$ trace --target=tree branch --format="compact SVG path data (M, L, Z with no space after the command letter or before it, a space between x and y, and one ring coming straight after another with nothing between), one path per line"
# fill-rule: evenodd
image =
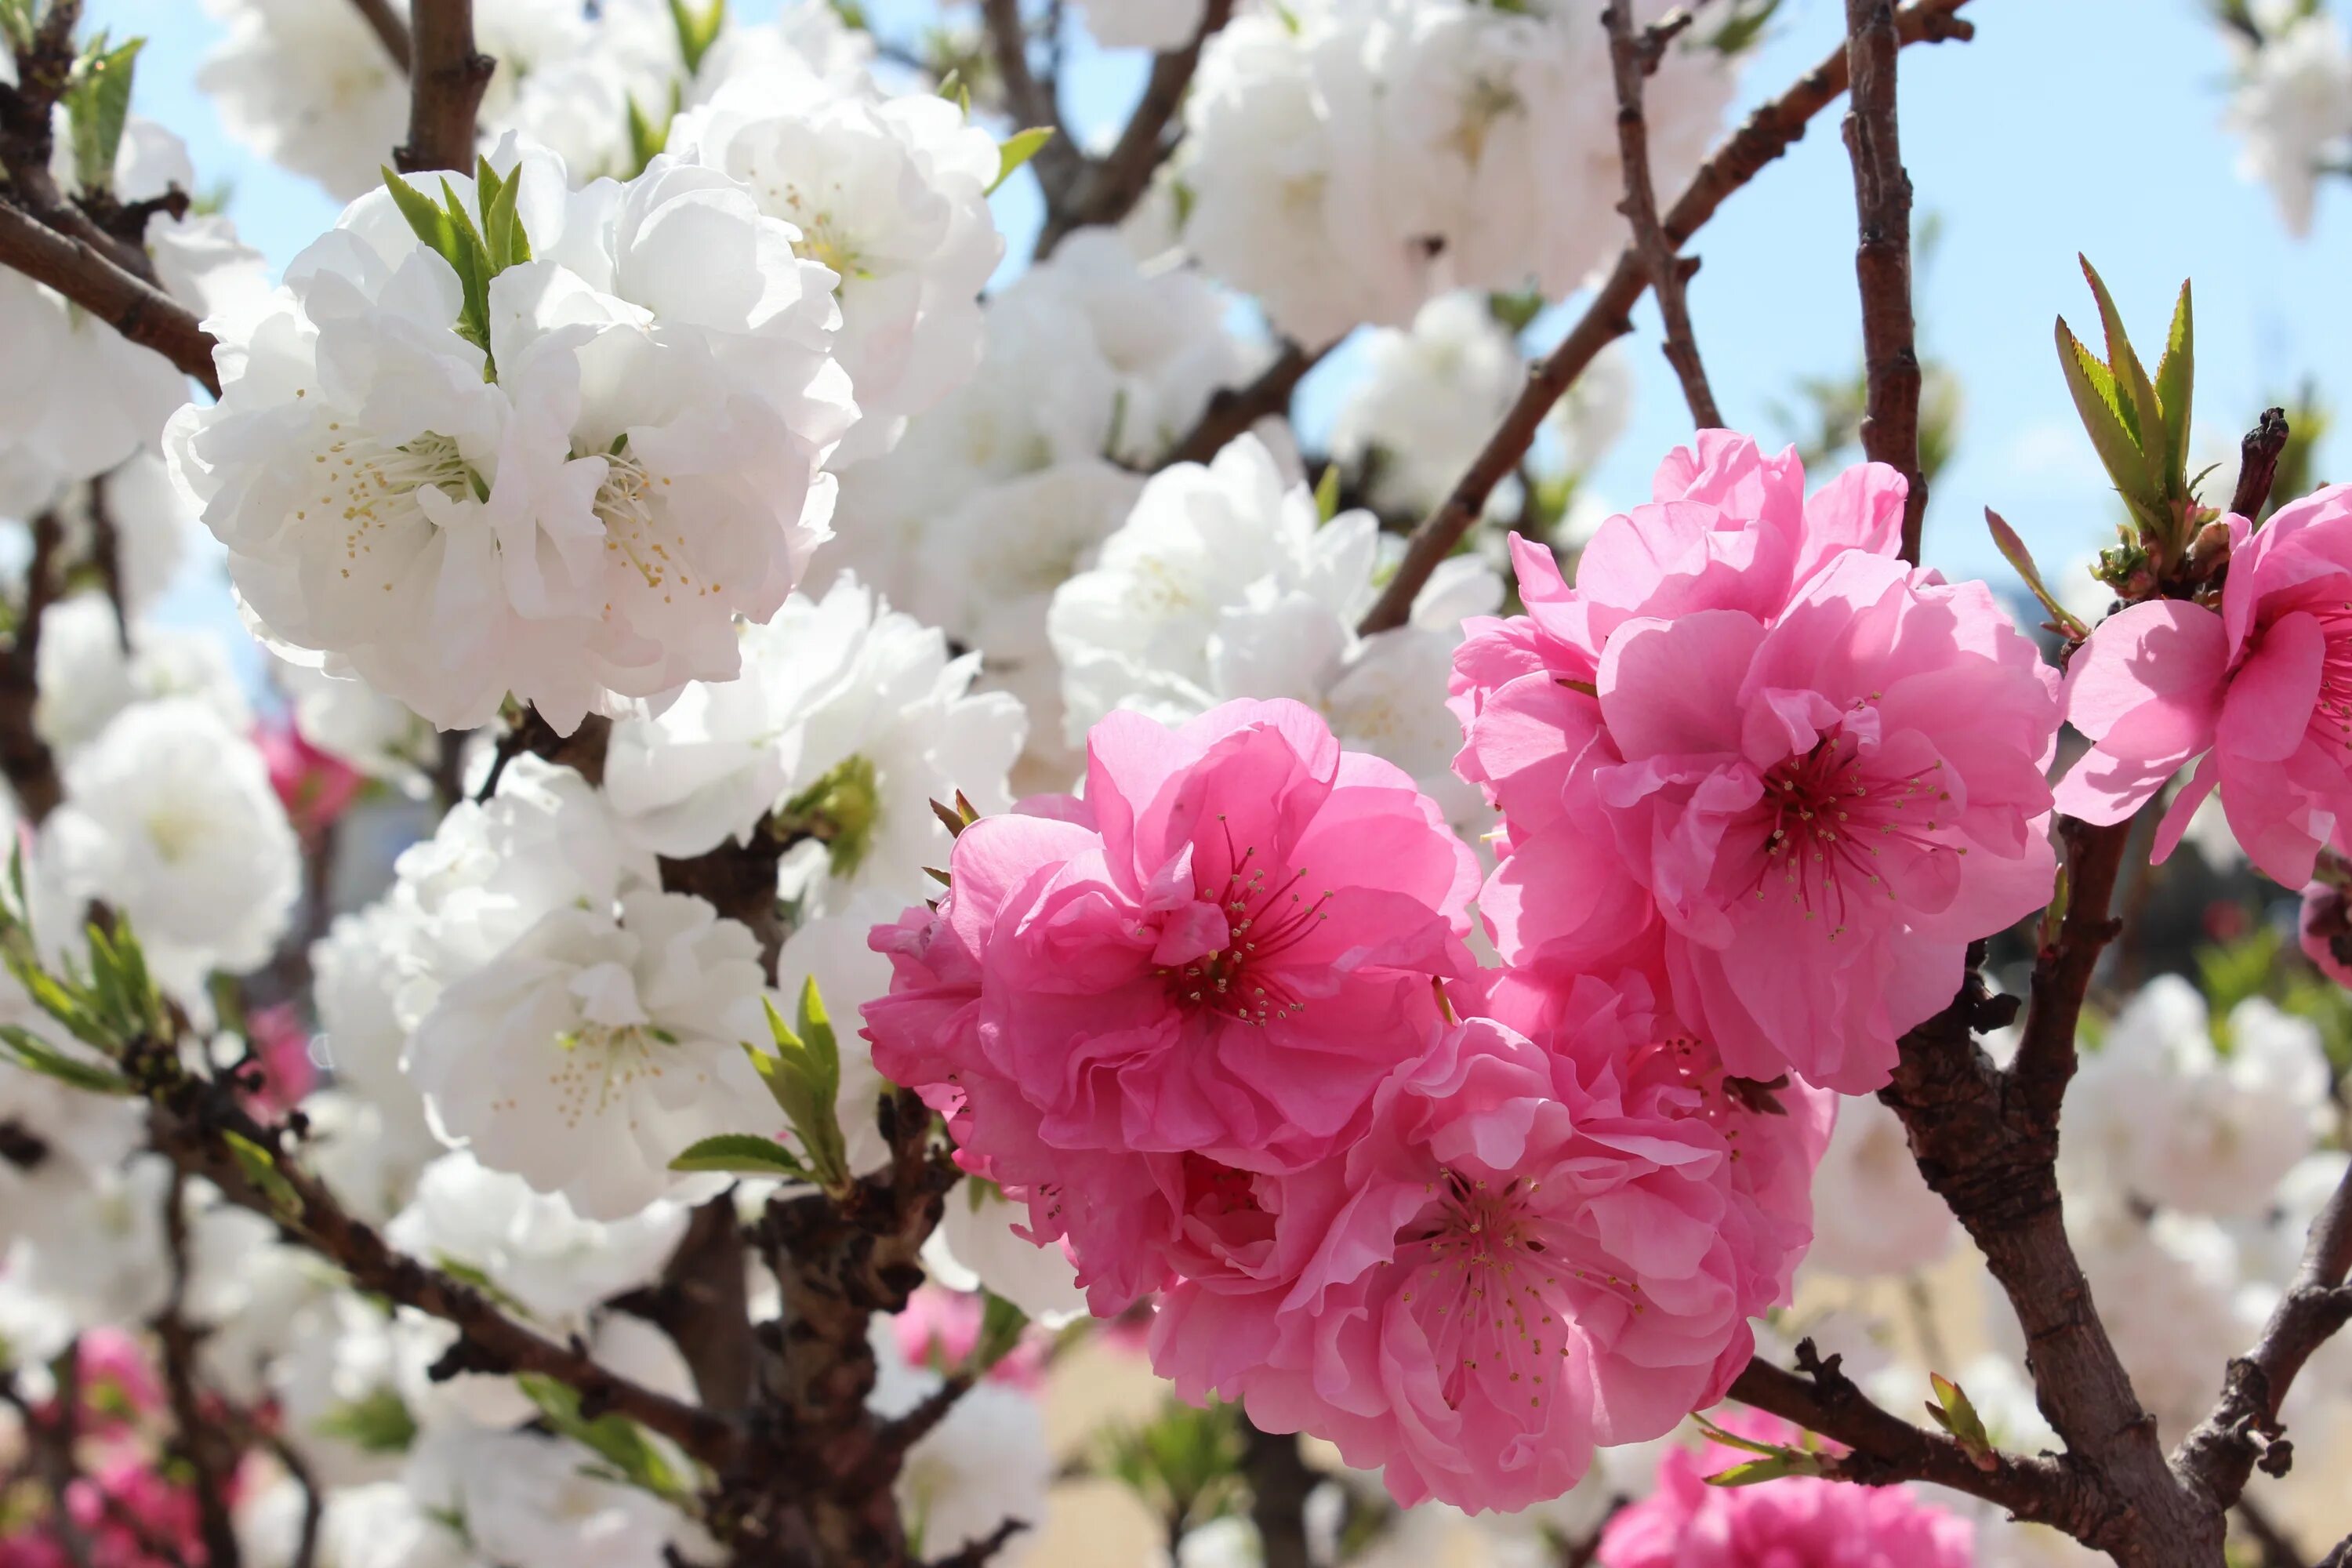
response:
M2242 438L2240 471L2228 510L2253 521L2259 519L2274 480L2278 463L2289 438L2291 430L2283 406L2264 409L2253 429Z
M1366 635L1404 624L1422 584L1479 517L1493 489L1517 468L1550 407L1606 344L1632 331L1629 312L1647 286L1647 275L1636 252L1624 249L1583 313L1557 348L1531 370L1528 384L1445 501L1415 529L1397 572L1358 628ZM1727 198L1801 137L1809 121L1845 90L1848 65L1842 47L1777 98L1763 105L1704 163L1664 219L1664 233L1675 246L1686 242ZM1953 15L1967 0L1915 0L1895 14L1895 31L1902 43L1968 38L1973 26Z
M1049 127L1054 132L1031 161L1045 196L1048 226L1053 224L1082 171L1082 157L1063 122L1055 95L1038 79L1028 62L1028 34L1017 0L982 0L982 18L1011 116L1023 127ZM1045 254L1042 240L1038 255Z
M407 24L399 11L387 0L352 0L355 6L393 60L404 74L411 70L412 41Z
M159 353L217 397L221 386L212 360L216 340L201 327L197 316L154 285L130 272L89 241L61 233L18 207L0 200L0 263L47 286L112 327L129 342Z
M394 152L395 165L404 173L445 169L470 174L475 167L478 107L496 68L496 60L476 51L471 0L416 0L414 15L411 79L411 110L407 142Z
M1696 428L1720 428L1723 423L1696 345L1686 301L1685 264L1661 226L1651 170L1643 101L1645 68L1646 38L1636 34L1629 0L1611 0L1604 15L1618 104L1617 123L1624 196L1619 207L1632 227L1633 250L1641 258L1664 326L1664 355L1676 374Z
M13 644L0 661L0 764L24 817L37 826L61 802L62 789L53 753L37 730L38 655L44 620L59 574L55 558L62 535L62 524L54 510L44 510L32 522L32 555L26 570L26 596Z
M1915 565L1919 562L1927 484L1919 459L1918 426L1922 374L1916 348L1911 294L1910 224L1912 192L1899 148L1895 59L1902 41L1892 0L1846 0L1851 101L1843 130L1853 173L1859 235L1856 257L1865 363L1866 408L1859 433L1865 456L1900 470L1907 483L1902 537L1902 558Z
M217 1413L205 1411L198 1391L195 1362L200 1333L184 1316L184 1302L191 1272L190 1242L185 1205L185 1172L175 1164L165 1189L162 1221L169 1273L168 1296L152 1325L157 1338L173 1428L169 1449L186 1466L196 1505L206 1568L238 1568L242 1555L226 1494L239 1456Z
M1318 1479L1304 1460L1297 1434L1269 1434L1244 1419L1242 1426L1244 1443L1244 1470L1251 1488L1251 1518L1259 1533L1264 1568L1308 1568L1312 1561L1305 1514L1308 1499Z
M2238 1501L2257 1463L2271 1474L2284 1474L2292 1458L2276 1416L2294 1378L2320 1345L2352 1320L2352 1171L2348 1171L2311 1227L2295 1277L2273 1310L2252 1351L2229 1363L2221 1397L2211 1413L2185 1438L2173 1462L2180 1479L2221 1510Z
M1185 46L1156 54L1142 96L1116 144L1099 159L1083 160L1065 202L1050 211L1036 248L1038 258L1046 257L1070 230L1082 226L1113 224L1127 216L1148 189L1154 173L1174 146L1168 131L1176 119L1207 40L1232 18L1235 0L1208 0L1200 29Z
M1874 1404L1841 1371L1836 1355L1822 1361L1807 1340L1799 1345L1800 1372L1790 1372L1757 1357L1732 1384L1729 1397L1833 1439L1849 1451L1833 1461L1832 1478L1872 1487L1927 1481L1995 1503L2021 1519L2070 1530L2086 1527L2099 1516L2101 1502L2084 1479L2063 1459L1992 1455L1981 1465L1950 1436L1917 1426Z
M2103 826L2061 817L2057 828L2065 850L2066 904L2054 942L2038 951L2025 1026L2009 1076L2017 1093L2019 1113L2050 1125L2053 1138L2060 1106L2077 1067L2076 1038L2082 1009L2097 961L2122 924L2109 915L2112 898L2133 829L2131 819Z
M1181 462L1207 463L1231 440L1249 430L1261 417L1286 413L1297 386L1329 352L1330 345L1310 352L1286 341L1273 363L1250 382L1240 387L1221 387L1213 394L1195 425L1161 461L1160 468Z

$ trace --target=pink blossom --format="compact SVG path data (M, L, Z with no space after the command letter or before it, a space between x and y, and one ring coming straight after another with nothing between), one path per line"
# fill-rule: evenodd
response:
M119 1433L136 1418L161 1407L163 1394L159 1378L138 1338L121 1328L100 1325L82 1330L77 1340L77 1372L81 1400L80 1430L100 1438Z
M1401 770L1370 756L1342 752L1320 718L1298 703L1235 701L1171 731L1134 713L1114 713L1094 728L1084 802L1057 796L971 826L955 843L950 890L934 915L918 909L871 939L894 963L891 994L865 1009L877 1067L948 1115L961 1165L1028 1204L1034 1239L1066 1238L1095 1310L1108 1316L1161 1284L1186 1193L1188 1153L1238 1169L1280 1173L1310 1167L1354 1141L1381 1077L1424 1048L1442 1025L1435 980L1469 973L1466 905L1477 884L1476 859Z
M1809 1232L1763 1214L1739 1180L1731 1129L1670 1047L1595 983L1574 996L1572 1023L1539 1044L1494 1019L1468 1019L1381 1085L1365 1137L1346 1153L1304 1172L1266 1175L1192 1161L1179 1272L1153 1329L1154 1366L1187 1397L1239 1396L1261 1428L1323 1436L1356 1468L1384 1467L1389 1491L1407 1506L1431 1497L1470 1510L1515 1510L1568 1490L1585 1472L1594 1446L1653 1438L1719 1395L1753 1351L1748 1319L1780 1298ZM1801 1208L1810 1162L1768 1177L1774 1201ZM1818 1158L1826 1095L1799 1106Z
M1702 1453L1675 1447L1662 1458L1654 1492L1615 1514L1602 1535L1597 1559L1604 1568L1968 1568L1973 1563L1974 1528L1970 1521L1901 1487L1879 1488L1820 1479L1792 1477L1737 1488L1711 1487L1704 1479L1753 1456L1711 1442ZM1733 1411L1720 1416L1725 1428L1754 1440L1795 1446L1801 1435L1787 1424L1751 1412Z
M258 723L252 736L268 766L270 779L296 829L306 840L313 838L341 815L367 783L364 776L340 759L313 746L298 730L289 717Z
M981 1295L927 1285L912 1293L905 1309L888 1320L902 1355L911 1364L947 1373L964 1366L979 1345L984 1321L984 1304ZM1027 1336L990 1369L988 1379L1033 1391L1042 1386L1045 1346L1042 1341Z
M2199 804L2218 788L2232 832L2254 865L2287 887L2308 881L2320 847L2352 831L2352 486L2336 484L2281 508L2258 531L2234 514L2226 519L2233 544L2219 611L2179 599L2135 604L2103 622L2070 663L2064 698L2067 721L2096 743L2058 786L2058 808L2092 823L2118 823L2138 809L2183 765L2198 764L2158 825L2152 859L2168 857Z
M2304 889L2299 918L2299 940L2302 950L2312 963L2336 984L2352 988L2352 967L2336 951L2339 942L2352 949L2352 901L2342 888L2316 881Z
M1741 468L1729 460L1747 446L1702 443L1728 474L1706 492L1724 500L1692 518L1693 501L1646 508L1611 523L1619 535L1598 563L1589 552L1571 590L1539 556L1520 552L1529 618L1481 632L1457 655L1455 707L1466 719L1461 772L1486 788L1505 815L1507 853L1479 900L1506 963L1563 984L1584 973L1640 973L1671 993L1674 1011L1714 1046L1729 1073L1768 1081L1788 1071L1842 1092L1869 1092L1887 1080L1899 1035L1947 1004L1959 985L1966 946L2042 907L2054 875L2043 772L2055 737L2055 679L1981 584L1948 584L1890 554L1901 482L1872 468L1851 471L1793 511L1794 458Z
M280 1003L251 1010L247 1018L248 1037L263 1077L258 1098L264 1109L281 1113L299 1104L317 1084L318 1068L310 1053L311 1036L302 1023L299 1008L293 1003Z

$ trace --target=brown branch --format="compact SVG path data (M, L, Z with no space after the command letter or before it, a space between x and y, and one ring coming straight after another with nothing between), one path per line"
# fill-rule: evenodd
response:
M207 1412L198 1388L195 1361L202 1332L188 1321L184 1307L191 1273L191 1245L185 1205L185 1172L175 1164L164 1191L163 1222L169 1273L167 1301L151 1324L157 1339L173 1429L168 1447L187 1468L199 1517L199 1533L207 1568L237 1568L242 1555L226 1494L240 1456L215 1412Z
M2295 1545L2263 1509L2248 1499L2241 1499L2234 1510L2238 1521L2253 1540L2260 1552L2260 1568L2303 1568L2302 1554Z
M1866 409L1859 432L1865 456L1899 470L1907 482L1901 545L1903 559L1917 565L1927 488L1919 459L1919 408L1923 376L1915 344L1910 247L1911 184L1900 159L1895 61L1901 42L1893 0L1846 0L1851 101L1843 130L1853 173L1859 235L1856 256L1865 363Z
M1251 1489L1251 1518L1259 1533L1263 1568L1308 1568L1312 1561L1305 1517L1307 1500L1319 1479L1303 1459L1297 1434L1267 1434L1244 1418L1242 1428L1245 1445L1243 1468Z
M2294 1278L2272 1312L2252 1351L2229 1363L2222 1394L2213 1411L2184 1439L2173 1463L2182 1481L2219 1509L2237 1503L2257 1463L2271 1474L2284 1474L2292 1457L2276 1416L2294 1378L2318 1347L2352 1319L2352 1186L2349 1170L2313 1224Z
M1083 160L1064 122L1055 95L1034 72L1028 59L1028 35L1018 0L982 0L982 17L991 52L1012 117L1024 128L1049 127L1055 133L1040 147L1031 163L1045 194L1049 226L1065 203L1082 171Z
M355 1289L449 1321L462 1337L444 1363L449 1370L541 1373L572 1387L596 1407L623 1415L670 1440L704 1463L722 1467L737 1451L739 1435L729 1420L645 1388L601 1365L579 1343L559 1344L510 1320L478 1289L393 1249L372 1226L353 1216L286 1151L287 1129L255 1122L224 1085L180 1074L171 1043L158 1042L125 1063L151 1099L150 1141L185 1171L209 1178L233 1202L281 1226L345 1272ZM267 1156L282 1184L266 1192L253 1181L230 1135Z
M131 342L156 352L217 397L221 386L212 360L216 342L194 313L155 286L128 270L89 241L61 233L18 207L0 200L0 263L51 288L108 324Z
M52 1363L55 1385L52 1395L53 1420L47 1420L21 1393L8 1369L0 1366L0 1400L17 1411L34 1471L48 1494L53 1531L73 1568L92 1568L91 1542L73 1516L70 1504L72 1488L79 1474L76 1455L80 1399L79 1342L71 1342Z
M1645 37L1636 33L1629 0L1611 0L1604 14L1618 105L1617 128L1624 195L1618 210L1627 218L1633 233L1633 248L1642 261L1664 328L1664 355L1676 374L1696 428L1719 428L1724 424L1703 365L1687 308L1685 263L1661 226L1651 169L1643 103Z
M389 0L352 0L354 5L392 59L405 75L411 68L412 42L408 26L401 13Z
M2022 1114L2055 1128L2061 1104L2077 1067L2076 1037L2082 1009L2096 963L2122 924L2109 916L2112 898L2134 826L2131 819L2107 826L2094 826L2062 817L2056 826L2065 850L2066 904L2054 942L2037 953L2026 1021L2010 1074Z
M2327 1552L2318 1564L2316 1568L2352 1568L2352 1535L2348 1535Z
M1286 341L1272 363L1241 387L1220 387L1212 395L1193 427L1167 453L1159 467L1182 462L1208 463L1229 441L1248 431L1260 418L1286 413L1297 386L1330 351L1330 345L1310 352Z
M478 107L496 68L496 60L476 50L472 0L417 0L414 11L411 79L411 110L407 142L394 153L395 166L405 173L443 169L470 173L475 169Z
M987 1536L969 1543L948 1557L932 1561L926 1568L982 1568L1001 1553L1013 1537L1029 1527L1025 1521L1008 1518L1003 1521Z
M2085 1528L2099 1516L2101 1503L2087 1481L2063 1459L1991 1454L1982 1466L1951 1437L1898 1417L1869 1399L1840 1369L1838 1357L1819 1358L1808 1340L1799 1345L1800 1372L1790 1372L1759 1358L1752 1360L1731 1385L1728 1397L1835 1440L1849 1451L1832 1462L1831 1478L1874 1487L1927 1481L1996 1503L2021 1519L2066 1529Z
M2264 409L2255 426L2242 438L2240 469L2228 510L2253 521L2259 518L2274 481L2278 464L2290 436L2290 427L2283 406Z
M313 1470L302 1455L280 1432L264 1429L256 1424L254 1438L268 1448L302 1493L302 1515L295 1551L289 1568L313 1568L317 1556L323 1515L323 1494Z
M0 773L5 773L22 815L37 826L59 804L63 794L54 755L37 730L38 655L43 626L59 573L55 558L62 538L62 525L55 511L38 513L32 524L32 556L26 574L26 598L14 641L0 663Z
M745 1247L731 1189L696 1208L686 1231L656 1285L617 1298L611 1306L656 1324L673 1341L691 1372L702 1405L725 1415L749 1409L758 1392L758 1347L751 1331Z
M1366 635L1404 624L1420 587L1482 513L1493 489L1517 468L1549 409L1606 344L1632 331L1629 312L1647 287L1647 273L1631 247L1623 250L1585 310L1556 349L1530 371L1528 384L1446 500L1414 530L1399 569L1358 628ZM1665 235L1676 246L1686 242L1725 200L1801 138L1809 121L1846 89L1847 54L1842 46L1777 98L1759 107L1704 163L1663 220ZM1973 26L1953 15L1967 0L1914 0L1895 14L1895 29L1901 43L1968 38Z
M1082 226L1115 224L1126 216L1146 193L1155 172L1174 147L1171 132L1207 40L1232 18L1235 0L1207 0L1202 21L1194 37L1181 47L1156 54L1141 98L1117 142L1101 158L1084 160L1064 202L1050 209L1034 254L1045 258L1070 230Z

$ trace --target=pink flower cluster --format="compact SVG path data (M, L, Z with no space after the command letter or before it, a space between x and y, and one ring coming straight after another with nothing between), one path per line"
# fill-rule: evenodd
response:
M1974 1562L1975 1529L1967 1519L1923 1501L1906 1489L1867 1487L1814 1478L1788 1478L1741 1488L1709 1487L1705 1479L1750 1457L1712 1443L1704 1455L1678 1447L1662 1459L1654 1493L1615 1514L1602 1535L1597 1559L1602 1568L1969 1568ZM1799 1441L1795 1429L1769 1416L1747 1413L1727 1417L1724 1426L1739 1436L1787 1446Z
M2352 853L2352 486L2335 484L2282 507L2257 531L2242 516L2225 517L2232 545L2218 608L2175 598L2133 605L2102 623L2071 661L2066 679L2066 718L2095 744L2058 786L2059 809L2094 823L2118 823L2133 814L2186 764L2197 764L2158 826L2152 859L2168 857L2198 805L2217 790L2231 828L2255 867L2292 889L2307 883L2323 846Z
M1794 452L1767 458L1746 437L1708 430L1657 470L1652 503L1608 521L1584 552L1572 586L1543 549L1514 540L1525 616L1476 624L1456 658L1454 703L1466 735L1456 770L1486 789L1505 816L1504 858L1480 899L1502 957L1523 984L1557 987L1592 973L1646 975L1734 1075L1769 1081L1786 1074L1845 1093L1868 1093L1888 1080L1900 1035L1948 1004L1960 984L1967 946L2044 906L2055 874L2045 775L2058 727L2057 679L1980 583L1951 584L1895 557L1905 485L1892 469L1870 463L1849 470L1809 499Z
M865 1009L877 1066L946 1116L962 1166L1027 1205L1031 1237L1066 1248L1098 1314L1159 1292L1153 1363L1188 1395L1242 1399L1260 1426L1324 1435L1408 1502L1433 1496L1466 1508L1518 1508L1574 1485L1596 1445L1653 1437L1717 1397L1750 1352L1749 1318L1780 1300L1811 1232L1806 1189L1828 1131L1830 1097L1796 1086L1773 1103L1727 1079L1714 1052L1661 1012L1641 973L1531 989L1475 968L1464 945L1477 864L1433 804L1391 764L1341 750L1318 717L1294 702L1233 702L1176 731L1115 714L1092 733L1085 797L1037 799L966 829L954 847L948 895L872 935L895 965L891 994Z

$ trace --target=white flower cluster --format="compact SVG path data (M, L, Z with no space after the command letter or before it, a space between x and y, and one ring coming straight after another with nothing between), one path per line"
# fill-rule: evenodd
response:
M1460 729L1443 700L1463 617L1493 612L1501 603L1501 581L1480 558L1464 554L1442 563L1418 595L1407 626L1361 637L1355 630L1402 542L1363 510L1319 521L1315 497L1256 437L1241 437L1207 465L1178 464L1147 482L1129 517L1102 546L1097 565L1069 579L1054 595L1047 627L1061 666L1067 734L1074 745L1108 711L1129 708L1174 722L1235 698L1294 698L1322 710L1344 743L1388 758L1460 816L1476 810L1475 797L1450 773Z
M1555 299L1573 289L1624 240L1613 100L1600 0L1545 0L1510 6L1473 0L1310 0L1243 14L1208 42L1187 110L1176 172L1190 200L1183 241L1217 278L1258 298L1278 328L1309 345L1330 342L1362 321L1402 326L1431 297L1457 287L1515 292L1531 286ZM1668 52L1644 99L1654 180L1669 200L1703 155L1732 92L1732 64L1716 48L1688 41ZM1655 21L1666 0L1635 5L1637 22Z
M2310 232L2318 179L2326 167L2341 167L2352 146L2352 47L2335 15L2296 0L2258 0L2246 13L2257 37L2231 29L2224 32L2235 76L2223 122L2241 141L2240 174L2270 188L2287 228L2299 238Z
M833 487L817 470L855 416L846 380L829 351L839 319L829 271L795 255L796 231L761 213L742 185L717 171L660 160L637 180L571 191L551 155L506 152L498 160L509 201L494 221L471 180L449 178L467 221L499 238L496 258L459 252L467 272L420 239L414 207L434 202L421 184L366 195L293 264L268 309L221 350L222 401L175 416L169 443L182 481L200 499L249 611L280 645L338 663L444 728L482 724L511 692L567 732L589 711L736 672L735 615L772 616L825 534Z

